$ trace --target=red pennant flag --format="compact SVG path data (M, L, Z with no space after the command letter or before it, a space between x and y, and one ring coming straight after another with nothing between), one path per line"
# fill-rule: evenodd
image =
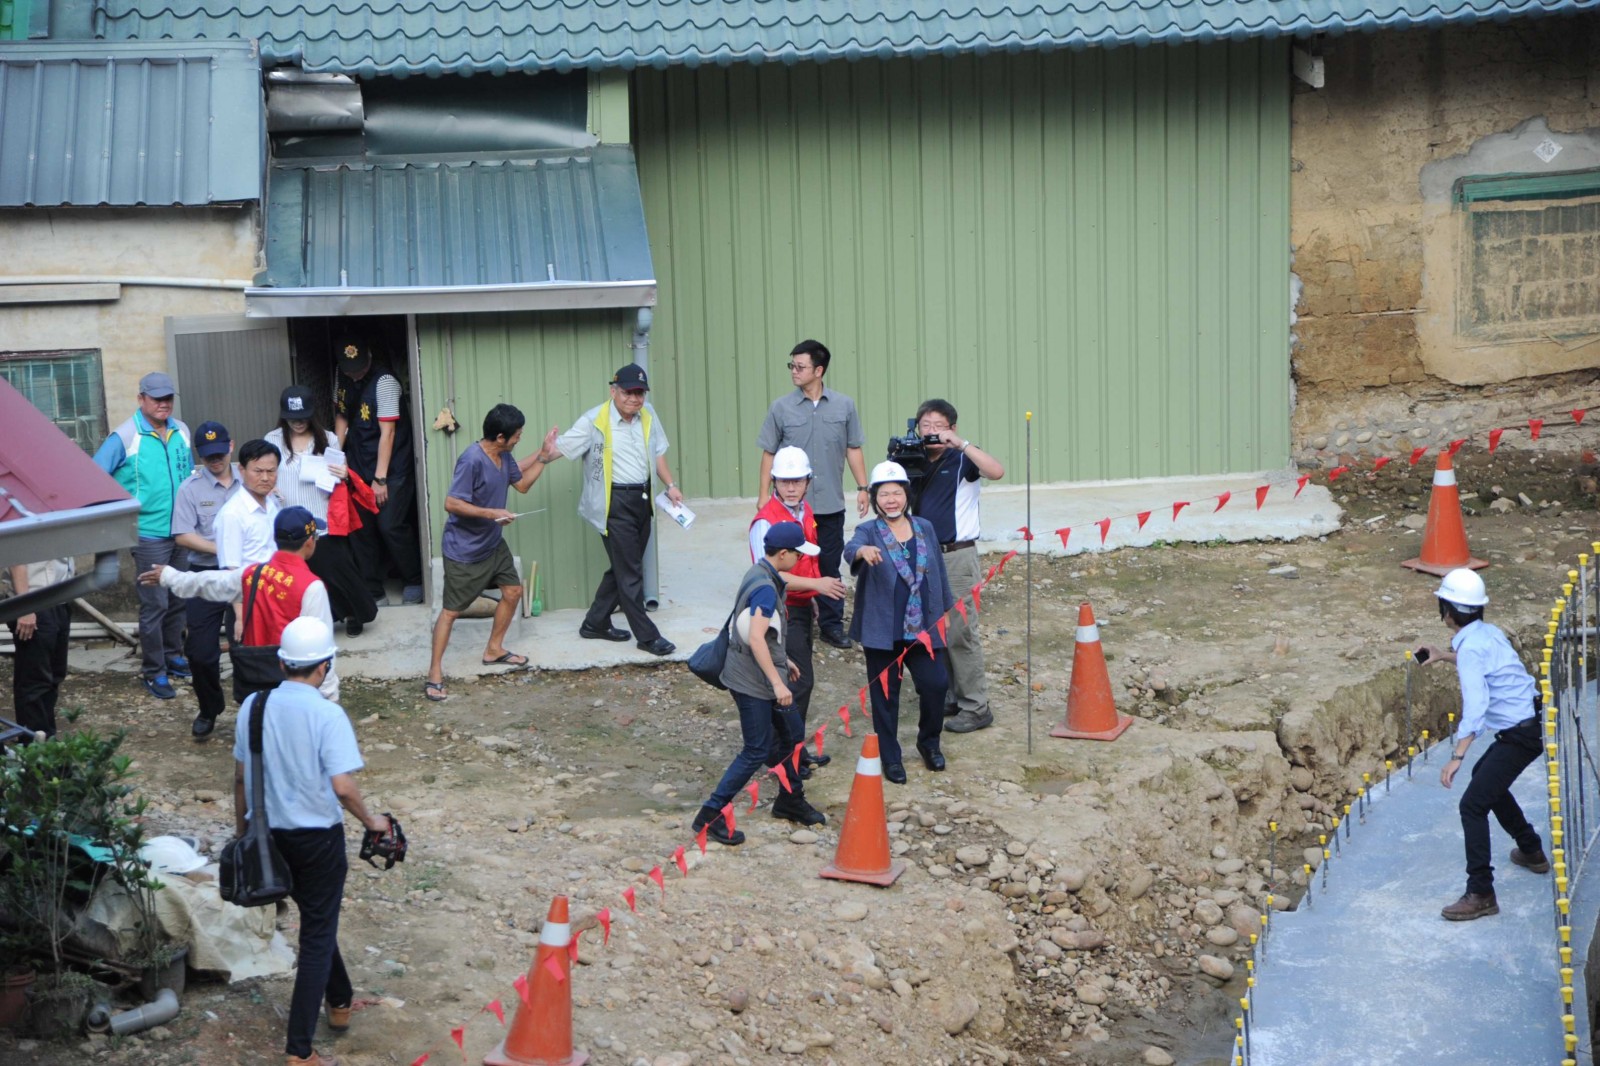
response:
M973 606L974 611L981 612L981 604L982 584L973 586L972 590Z
M596 919L602 927L603 931L603 944L608 946L611 929L611 913L609 908L604 908L596 914Z
M731 801L722 808L721 813L725 821L729 834L732 834L736 829L736 815Z
M1260 485L1255 490L1256 509L1259 511L1263 507L1269 492L1270 485Z
M503 1028L505 1024L503 1005L499 999L490 1002L484 1007L484 1011L493 1013Z
M567 979L566 969L560 964L558 956L550 955L545 958L544 967L558 983L565 982Z
M948 629L948 615L940 617L936 624L936 628L941 638L941 642L947 645L948 641L947 631Z
M789 759L796 773L798 773L800 768L802 756L804 752L804 740L800 740L795 746Z
M703 825L697 833L695 840L698 847L702 855L707 854L708 825Z
M1413 449L1409 457L1409 465L1415 466L1428 449L1424 446Z
M620 893L628 904L632 912L637 913L636 896L633 886L629 886Z
M580 932L573 932L567 946L567 951L570 961L574 963L578 960Z
M1112 521L1109 517L1099 520L1096 524L1100 531L1101 538L1103 546L1105 544Z
M465 1061L464 1050L464 1042L465 1026L461 1026L455 1028L450 1031L451 1038L462 1052L464 1061Z
M1173 517L1173 521L1176 521L1182 509L1190 505L1190 501L1177 501L1172 504Z
M528 979L526 974L521 974L514 980L513 985L518 994L524 1006L530 1006L530 997L528 985Z
M1060 538L1062 545L1064 549L1068 547L1068 543L1071 531L1071 527L1065 527L1054 530Z
M682 876L686 877L688 872L684 846L679 845L671 857L679 869Z
M858 702L862 716L866 718L869 714L870 685L859 690L858 695Z
M1504 431L1501 427L1489 431L1489 453L1492 455L1500 444L1501 438Z
M931 659L935 656L934 649L930 636L926 630L918 632L916 639L924 648Z
M1336 481L1338 478L1349 470L1349 466L1338 466L1329 471L1329 481Z
M1451 441L1448 446L1448 453L1453 458L1457 453L1461 447L1466 442L1465 438Z
M1297 478L1297 486L1294 494L1294 498L1298 497L1311 479L1309 475L1302 475Z
M750 795L750 803L747 809L747 813L752 812L756 809L759 801L759 780L752 780L746 788Z
M1536 440L1540 439L1544 420L1540 419L1529 419L1528 424L1530 428L1530 435L1532 440Z
M878 680L886 699L888 699L890 691L889 669L885 668L878 676Z
M1137 524L1137 529L1141 530L1151 516L1152 511L1143 511L1136 514Z
M817 755L820 757L824 754L824 739L826 727L820 725L813 735L813 742L815 746Z
M850 726L850 714L847 705L842 705L839 709L838 713L841 720L844 732L847 738L853 736Z
M964 622L970 622L967 611L966 605L964 599L956 599L955 607Z
M651 869L647 875L649 879L656 883L664 896L664 875L661 867L658 865Z
M1387 464L1392 461L1392 457L1384 456L1375 460L1373 468L1375 472L1382 469Z
M1034 540L1034 536L1028 526L1021 526L1020 531L1025 542Z
M1586 412L1584 409L1575 409L1571 411L1571 417L1575 423L1581 424L1585 416Z
M904 660L905 654L903 651L900 656L895 660L896 674L897 679L903 680L904 676Z
M986 584L992 581L998 573L999 568L998 564L990 567L987 571L982 583Z
M1217 497L1218 501L1213 513L1219 512L1231 499L1231 491L1225 491Z
M1004 555L997 566L997 572L1002 573L1006 565L1019 554L1016 550L1011 550ZM1033 539L1030 534L1029 540Z
M431 1052L424 1053L413 1060L410 1066L424 1066L431 1058Z
M772 773L778 777L781 787L784 792L793 792L792 787L789 781L788 774L783 764L780 763L768 769Z

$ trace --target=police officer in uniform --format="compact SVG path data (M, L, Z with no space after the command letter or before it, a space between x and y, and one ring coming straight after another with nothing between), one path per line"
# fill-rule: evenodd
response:
M352 344L343 347L339 359L341 376L336 393L336 432L350 469L372 486L379 508L376 520L366 524L351 537L352 547L376 602L385 603L384 581L392 564L400 573L405 604L420 604L423 600L422 566L415 514L416 496L413 439L402 388L394 374L385 366L375 366L371 350Z
M1488 597L1482 578L1470 569L1460 568L1446 574L1436 594L1441 618L1453 634L1448 652L1431 645L1417 649L1416 658L1425 665L1447 660L1456 664L1462 696L1461 723L1454 740L1452 754L1441 771L1440 782L1449 789L1477 736L1490 731L1495 738L1471 770L1470 781L1459 804L1466 854L1467 885L1464 896L1440 912L1447 921L1467 921L1499 913L1494 891L1488 816L1490 812L1517 844L1510 852L1510 862L1540 875L1551 869L1538 835L1509 791L1519 774L1543 752L1539 730L1540 703L1533 680L1501 630L1482 620Z

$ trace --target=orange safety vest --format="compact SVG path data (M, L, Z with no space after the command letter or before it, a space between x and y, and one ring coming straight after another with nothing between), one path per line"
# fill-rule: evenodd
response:
M758 512L748 528L753 528L757 521L765 520L773 525L796 522L793 515L775 493ZM816 578L821 576L819 558L814 556L801 555L799 561L791 572L798 577ZM809 502L803 502L803 511L800 523L807 541L812 544L818 544L817 527L814 515ZM819 594L813 590L787 589L786 603L792 607L807 603Z

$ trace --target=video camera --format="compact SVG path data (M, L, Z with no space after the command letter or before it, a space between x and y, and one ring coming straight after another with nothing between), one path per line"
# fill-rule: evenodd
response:
M928 450L929 445L938 445L940 441L938 435L923 435L917 432L915 418L907 418L907 431L903 436L891 437L888 443L886 458L904 467L910 482L910 495L913 502L919 498L921 486L929 471L930 461Z

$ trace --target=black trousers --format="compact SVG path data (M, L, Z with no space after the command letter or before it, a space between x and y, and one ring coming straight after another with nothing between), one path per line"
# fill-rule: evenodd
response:
M199 705L199 716L214 720L222 713L226 705L220 674L220 631L231 605L226 603L212 602L196 597L185 601L187 629L184 642L184 654L189 660L192 673L192 686ZM215 566L191 566L194 571L217 570Z
M14 659L13 703L17 723L34 732L54 736L56 732L56 709L60 686L67 673L70 630L70 607L64 604L36 612L36 630L29 640L18 640L16 622L8 623L16 649Z
M1529 823L1510 790L1520 773L1543 753L1538 728L1538 717L1534 716L1511 728L1497 732L1495 740L1473 767L1470 781L1459 803L1466 852L1467 892L1481 895L1493 892L1493 872L1488 816L1491 812L1523 853L1536 854L1542 851L1542 839Z
M607 533L603 541L610 565L600 582L584 621L584 626L595 631L610 628L612 615L620 607L628 621L634 640L648 643L660 637L659 630L647 615L644 600L643 564L651 530L652 513L649 483L642 486L625 486L613 485L607 522Z
M388 497L376 516L364 516L365 523L350 539L352 549L361 567L369 591L375 601L385 596L384 582L392 565L406 588L423 584L420 550L416 521L416 487L412 476L391 473L388 482ZM366 480L371 481L366 472L358 471Z
M822 598L816 597L798 605L787 605L788 619L784 638L788 661L799 668L800 678L788 684L793 698L791 710L797 715L800 727L804 727L808 721L810 701L815 685L815 677L813 661L815 604Z
M885 650L864 647L874 731L878 735L882 764L887 765L903 764L902 749L898 738L899 702L902 679L894 661L905 650L904 670L910 673L918 695L919 711L918 745L937 744L944 725L944 704L948 683L948 675L943 660L943 650L938 648L931 658L920 643L901 641L893 649ZM879 675L887 667L889 690L886 697Z
M844 534L845 512L823 515L814 515L820 552L818 559L821 576L837 578L841 576L841 559L845 541ZM817 596L819 629L824 632L843 628L844 601Z
M343 823L324 829L272 830L272 835L292 873L294 889L291 895L300 913L299 955L289 1014L285 1055L309 1057L323 1001L342 1007L352 1003L353 988L339 952L337 937L343 890L348 868Z
M331 613L335 621L352 620L365 624L375 619L378 609L353 550L350 536L328 536L318 537L316 547L308 563L309 568L323 581L329 597ZM367 516L367 525L376 519Z

